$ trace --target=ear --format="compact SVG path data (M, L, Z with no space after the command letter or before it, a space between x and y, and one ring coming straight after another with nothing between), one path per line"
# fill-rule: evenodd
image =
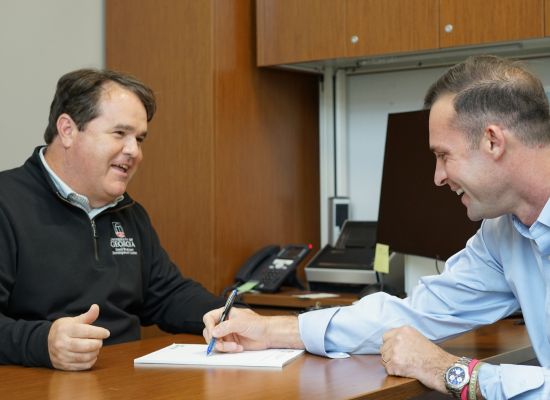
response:
M59 138L64 147L66 148L70 148L75 138L78 133L78 129L75 123L69 115L64 113L58 117L56 125L57 130Z
M484 133L481 145L481 149L486 152L489 156L495 160L500 159L503 155L506 149L507 142L505 133L501 126L496 125L492 124L486 127Z

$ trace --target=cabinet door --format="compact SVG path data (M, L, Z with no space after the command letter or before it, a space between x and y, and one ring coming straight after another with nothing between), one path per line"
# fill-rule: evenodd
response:
M447 47L478 44L505 41L529 39L543 37L544 33L544 23L543 0L440 0L440 47Z
M357 56L416 51L438 48L438 0L347 0L347 40L348 56Z
M257 22L257 62L259 66L327 59L346 56L345 30L345 4L342 0L257 0L256 4Z

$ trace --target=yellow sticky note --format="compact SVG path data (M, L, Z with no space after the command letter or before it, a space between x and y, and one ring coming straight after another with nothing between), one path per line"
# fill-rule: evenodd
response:
M375 251L374 266L374 270L381 273L389 273L389 246L384 244L377 243L376 246Z

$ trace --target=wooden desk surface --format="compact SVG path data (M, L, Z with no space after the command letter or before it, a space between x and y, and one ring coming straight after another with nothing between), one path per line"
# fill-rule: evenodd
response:
M301 309L338 306L344 306L349 305L358 300L358 296L354 294L344 293L338 293L336 297L331 297L314 299L302 298L296 296L311 293L320 293L318 292L312 292L290 288L283 288L276 293L244 293L241 297L242 301L252 306L263 306L273 308L278 308Z
M184 367L180 366L134 367L133 359L175 342L184 343L203 343L202 337L189 335L176 335L152 338L103 348L96 366L91 371L77 372L66 372L40 368L27 368L15 366L0 366L0 386L1 398L13 400L48 399L54 400L101 399L117 400L122 399L236 399L401 399L423 393L428 390L416 380L387 376L378 355L353 356L347 359L329 359L308 354L297 359L280 370L219 367ZM504 320L496 324L461 336L445 343L443 347L456 354L484 358L500 354L505 356L498 362L520 362L533 358L531 353L524 348L530 344L524 326L517 325L515 320Z

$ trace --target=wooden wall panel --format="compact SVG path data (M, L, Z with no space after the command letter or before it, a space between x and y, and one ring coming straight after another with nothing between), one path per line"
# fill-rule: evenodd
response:
M186 276L194 277L215 293L230 284L239 265L259 247L269 243L310 242L319 247L318 89L316 76L255 67L255 9L253 0L106 0L107 66L130 72L152 86L157 95L159 110L150 126L150 134L144 146L144 161L128 191L148 209L164 246Z
M312 242L318 250L320 233L319 212L319 186L318 95L317 76L255 67L254 14L250 2L239 0L217 0L215 10L214 50L216 75L215 94L216 133L215 150L216 269L222 282L230 282L237 267L258 248L273 243L278 244Z
M211 17L212 9L210 1L193 1L165 0L161 1L107 0L106 5L106 61L108 67L132 73L152 87L156 94L158 102L158 111L149 127L149 135L144 145L144 161L129 188L129 193L147 209L164 247L185 275L195 278L213 289L210 279L214 275L213 254L213 134L213 94L211 40Z

